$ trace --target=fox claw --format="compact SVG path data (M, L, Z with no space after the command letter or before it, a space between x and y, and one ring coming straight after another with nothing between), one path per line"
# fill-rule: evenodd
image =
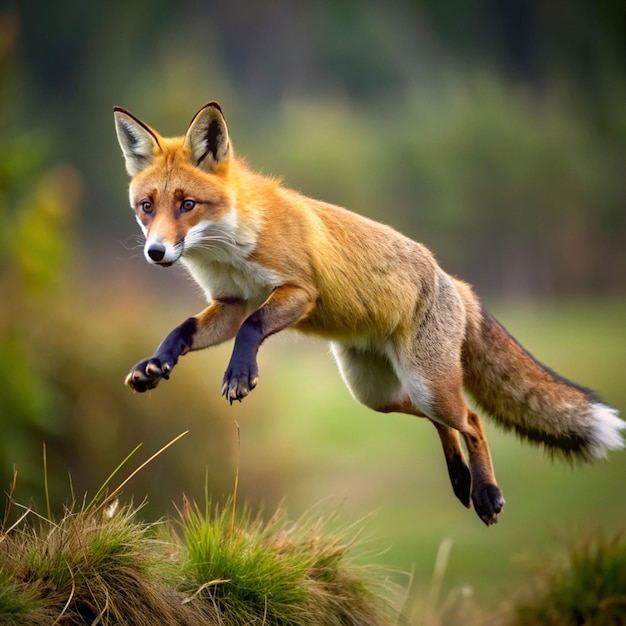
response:
M230 388L228 384L229 383L225 383L222 389L222 394L229 402L232 406L233 401L238 399L239 403L245 395L249 392L246 390L244 394L244 389L238 392L236 388Z
M127 376L125 380L125 384L134 390L141 393L156 388L161 379L168 380L174 364L155 356L141 362L135 366Z
M234 400L240 401L250 393L256 386L258 379L258 373L256 373L256 366L252 372L249 368L244 366L237 368L238 372L235 374L235 367L230 366L227 371L224 377L221 393L229 402L231 406Z

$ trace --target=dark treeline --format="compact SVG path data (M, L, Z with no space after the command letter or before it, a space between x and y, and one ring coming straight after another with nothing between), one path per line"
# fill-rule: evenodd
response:
M626 130L624 69L626 57L625 8L618 2L575 3L422 1L293 3L286 0L241 2L147 1L86 4L70 0L49 3L29 0L4 7L1 15L5 43L3 104L5 138L37 132L44 155L39 164L64 161L78 169L86 193L78 214L86 238L126 236L132 227L126 209L125 180L112 129L111 106L121 103L167 134L180 133L194 112L209 98L224 103L236 146L258 169L284 176L287 184L391 223L433 247L446 267L484 289L520 293L624 289L626 218L623 210Z

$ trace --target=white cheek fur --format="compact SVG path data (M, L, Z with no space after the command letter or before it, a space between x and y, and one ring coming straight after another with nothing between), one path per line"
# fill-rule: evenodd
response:
M144 236L145 237L147 237L147 229L144 225L139 218L135 212L135 217L137 222L141 229Z

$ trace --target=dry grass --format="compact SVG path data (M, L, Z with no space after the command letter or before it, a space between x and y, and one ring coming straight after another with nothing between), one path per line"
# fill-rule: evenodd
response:
M138 470L131 473L117 488L105 494L107 485L130 457L126 458L91 501L69 507L59 521L46 517L15 502L15 479L0 533L0 623L9 626L120 624L131 626L166 625L249 626L384 626L392 623L390 608L376 592L378 582L386 583L368 570L350 563L353 541L346 536L328 533L325 518L310 516L290 523L280 510L267 523L246 509L238 515L235 501L212 507L208 498L204 512L185 500L178 519L148 525L139 519L139 507L117 505L120 490Z

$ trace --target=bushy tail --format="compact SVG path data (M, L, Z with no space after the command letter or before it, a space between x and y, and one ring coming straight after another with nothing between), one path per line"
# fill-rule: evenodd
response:
M592 392L561 377L534 359L506 330L494 317L482 308L480 319L469 322L463 350L464 386L479 406L500 425L535 443L545 446L550 452L570 460L590 461L605 458L608 451L625 447L621 433L626 427L626 423L618 417L618 412L598 399Z

